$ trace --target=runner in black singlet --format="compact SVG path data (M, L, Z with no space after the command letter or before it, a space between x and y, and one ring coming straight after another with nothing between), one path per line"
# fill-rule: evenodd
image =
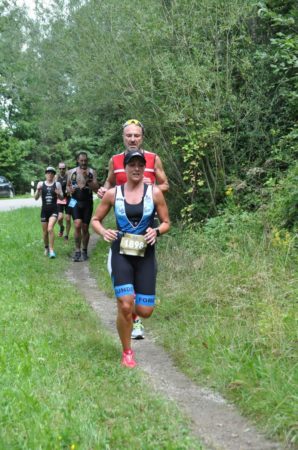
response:
M45 171L46 176L46 180L38 182L37 187L35 194L35 200L38 200L40 196L42 197L41 220L45 250L45 255L55 259L56 255L54 249L54 226L57 220L58 214L57 202L57 198L63 199L63 194L62 189L60 183L54 180L56 172L53 167L47 167Z
M146 160L140 151L129 152L125 157L124 162L127 177L127 181L124 185L113 188L106 192L92 219L92 224L95 232L99 234L108 242L112 242L112 255L111 259L113 284L118 307L117 324L118 333L123 347L122 364L127 367L135 367L134 353L131 348L131 334L133 319L133 312L144 318L150 317L154 309L155 297L156 271L155 250L154 245L158 236L167 232L170 226L167 206L163 194L157 186L144 184L143 178ZM118 230L105 229L102 222L113 206ZM154 228L154 221L155 209L160 220L159 228Z
M89 231L89 226L93 210L93 192L97 192L98 188L97 177L96 173L93 169L88 167L88 157L86 152L79 152L77 159L78 166L68 171L67 191L71 196L71 198L68 205L71 210L72 217L74 221L74 225L75 229L74 233L75 243L75 251L73 260L76 262L83 260L87 260L88 256L87 251L90 236Z
M61 185L64 197L63 200L57 199L58 215L58 219L57 221L60 228L58 235L59 237L63 237L64 230L66 229L66 233L63 238L68 241L71 225L71 211L69 207L68 208L68 204L70 197L66 190L67 186L67 177L66 166L64 162L60 162L58 168L60 173L56 177L56 181L58 181ZM65 214L66 228L63 224L64 217L64 213Z

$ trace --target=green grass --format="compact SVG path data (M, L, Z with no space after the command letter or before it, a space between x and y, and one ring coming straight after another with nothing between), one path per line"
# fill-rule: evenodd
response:
M219 391L228 399L236 403L243 413L250 417L269 436L292 445L298 444L297 429L298 406L297 389L298 382L297 361L297 310L298 288L297 257L293 244L286 239L276 242L274 235L263 235L262 226L255 217L244 214L240 217L234 216L212 219L204 231L186 232L173 228L170 234L162 238L158 246L158 304L152 318L145 322L145 327L153 330L158 339L172 355L179 367L196 382ZM103 264L107 246L101 240L95 263L101 267L98 279L102 288L112 295L108 277Z
M0 263L1 267L0 318L0 449L191 449L200 449L200 445L190 434L188 421L183 418L175 405L152 391L144 374L139 369L131 371L120 366L121 351L119 341L106 334L99 319L72 285L65 280L64 272L69 262L69 256L73 249L73 241L67 243L57 239L55 247L58 257L54 261L44 257L38 208L26 209L0 214Z
M32 194L27 193L25 194L16 194L13 198L9 197L0 197L0 200L10 200L14 199L29 198L34 198L30 195Z

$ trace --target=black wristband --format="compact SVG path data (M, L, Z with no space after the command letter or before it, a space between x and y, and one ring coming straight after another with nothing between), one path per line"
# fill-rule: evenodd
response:
M157 238L158 236L159 238L161 234L159 228L155 228Z

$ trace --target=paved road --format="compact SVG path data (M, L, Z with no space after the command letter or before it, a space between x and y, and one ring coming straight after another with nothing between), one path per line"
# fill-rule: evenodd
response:
M41 207L41 198L37 201L36 202L34 198L26 198L22 199L0 199L0 212L4 211L8 211L20 208L27 207ZM96 200L97 196L94 194L92 199Z
M21 199L1 199L0 202L0 212L5 211L9 211L20 208L27 207L34 207L41 206L41 199L37 200L36 202L34 198L25 198Z

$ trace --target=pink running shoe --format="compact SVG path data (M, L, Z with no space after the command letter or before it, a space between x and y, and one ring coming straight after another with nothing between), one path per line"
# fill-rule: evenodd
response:
M134 352L130 349L131 350L127 350L122 353L122 358L121 363L122 365L130 368L134 368L136 365L136 363L134 359Z

